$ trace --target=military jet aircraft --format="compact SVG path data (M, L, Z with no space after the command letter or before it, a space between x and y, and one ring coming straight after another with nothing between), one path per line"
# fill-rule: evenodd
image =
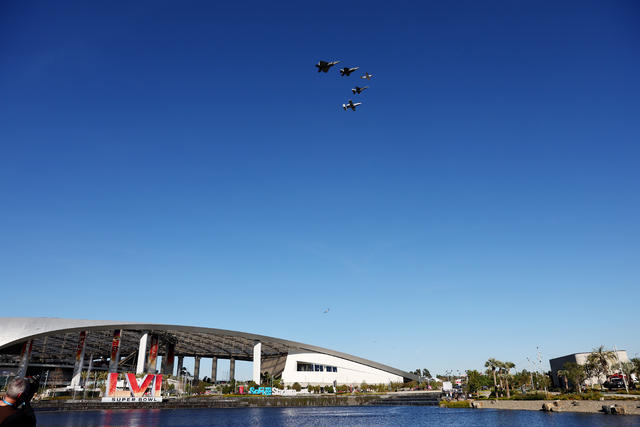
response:
M372 75L367 72L365 72L365 74L360 78L370 80L373 75Z
M362 104L361 102L355 103L354 104L352 100L348 100L350 101L346 104L343 104L343 108L346 112L348 108L350 108L354 111L356 111L356 107Z
M327 73L331 67L339 63L341 61L335 61L329 62L320 60L315 66L318 68L318 72L323 72Z
M340 74L343 76L348 76L353 72L359 69L359 67L355 67L351 68L346 67L342 69L340 69Z
M369 87L367 86L361 87L355 86L357 87L353 88L352 89L353 94L359 94L361 93Z

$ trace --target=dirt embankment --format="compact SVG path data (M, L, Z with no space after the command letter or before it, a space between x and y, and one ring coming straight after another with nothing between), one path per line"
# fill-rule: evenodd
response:
M479 408L517 410L542 410L545 403L555 412L565 412L602 413L602 407L606 405L610 407L615 405L624 408L625 414L636 415L640 415L640 400L614 400L594 401L578 400L574 401L570 400L559 400L555 401L533 400L526 401L510 400L479 400L474 402L475 406Z

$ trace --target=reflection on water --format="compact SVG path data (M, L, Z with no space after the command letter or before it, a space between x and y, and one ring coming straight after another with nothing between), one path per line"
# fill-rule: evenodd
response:
M282 408L193 409L113 410L79 412L37 412L38 426L86 427L91 426L293 426L317 426L321 427L352 426L425 425L450 426L583 426L640 426L640 416L609 416L598 414L556 413L545 413L537 411L515 411L484 409L480 410L401 406L395 407L306 407Z

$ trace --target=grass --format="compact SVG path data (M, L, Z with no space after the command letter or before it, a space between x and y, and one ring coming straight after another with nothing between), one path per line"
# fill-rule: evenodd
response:
M444 401L440 401L440 407L453 408L470 408L470 401L446 401L442 400Z

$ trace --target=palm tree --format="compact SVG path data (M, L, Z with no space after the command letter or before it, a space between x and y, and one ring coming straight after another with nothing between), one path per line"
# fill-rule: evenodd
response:
M615 353L604 348L604 345L601 346L593 350L587 357L587 363L593 366L595 372L597 376L599 383L602 389L601 375L607 375L610 371L609 363L614 361L615 357Z
M562 377L565 387L565 391L568 391L568 377L569 373L567 370L563 369L557 371L557 373L558 377Z
M484 366L491 369L491 370L493 377L494 386L494 390L497 397L497 387L496 374L496 370L499 366L501 363L500 361L494 358L491 358L486 361Z
M516 365L512 362L502 362L500 367L503 373L505 381L506 386L507 398L510 398L510 391L509 382L510 370L514 368Z
M631 379L631 374L635 372L635 367L634 363L629 361L630 362L624 362L620 364L620 368L622 373L626 378L626 379L625 383L630 385L632 389L633 387L633 383Z
M634 371L639 378L640 376L640 358L633 358L629 361L634 364Z
M566 379L570 380L573 384L575 391L580 393L582 390L582 384L587 377L587 371L583 365L579 365L574 362L568 362L563 365L563 369L562 371L566 372ZM560 374L560 371L557 373Z

